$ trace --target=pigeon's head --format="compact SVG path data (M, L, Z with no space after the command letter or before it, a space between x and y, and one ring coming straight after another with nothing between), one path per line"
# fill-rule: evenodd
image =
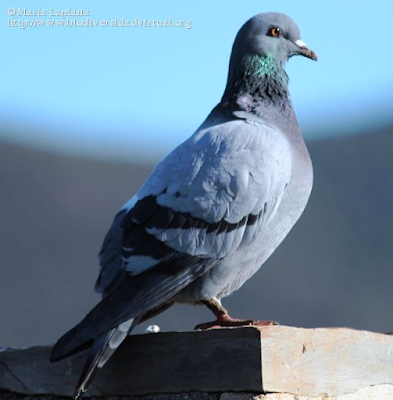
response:
M234 43L233 52L238 59L244 56L251 56L255 55L263 57L268 57L280 64L284 64L291 56L300 55L307 57L314 60L318 60L316 54L308 48L304 42L300 39L300 32L298 27L294 21L285 14L273 12L262 13L255 16L245 23L239 32Z
M236 103L234 107L238 107L242 110L259 114L263 113L267 104L271 104L282 111L291 109L290 95L288 89L288 77L285 71L284 66L287 60L294 55L301 55L317 61L317 55L307 47L305 43L301 40L299 28L291 18L281 13L270 12L258 14L245 23L238 33L235 40L230 61L227 85L221 101L224 105Z

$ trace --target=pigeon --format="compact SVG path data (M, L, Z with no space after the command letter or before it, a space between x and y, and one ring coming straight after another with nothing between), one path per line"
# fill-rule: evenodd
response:
M256 325L272 324L272 321L255 321L232 318L221 303L222 299L238 289L258 270L284 239L305 209L312 189L313 175L312 163L301 134L288 89L288 77L283 67L290 57L298 55L317 61L317 57L300 38L300 32L295 22L284 14L272 12L257 14L245 23L236 36L232 50L226 87L220 102L191 137L177 147L156 166L139 190L118 212L104 240L99 256L101 268L95 288L104 297L81 322L60 338L53 348L50 359L55 362L85 349L90 349L74 398L79 398L88 388L97 370L104 365L136 325L153 317L176 303L195 305L206 305L214 314L217 320L197 326L202 329L225 326Z

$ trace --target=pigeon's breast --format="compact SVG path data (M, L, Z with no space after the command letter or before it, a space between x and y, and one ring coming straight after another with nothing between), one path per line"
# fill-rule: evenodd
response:
M292 168L291 180L283 197L276 214L266 227L261 231L257 239L246 248L236 253L233 258L224 261L217 271L213 270L212 274L218 273L220 269L225 269L231 271L235 271L227 281L227 284L217 296L224 297L241 287L264 263L282 242L293 227L303 212L307 204L312 189L313 175L311 160L305 145L303 142L300 146L293 149Z
M311 160L302 139L289 143L291 151L291 170L290 179L275 214L270 220L260 231L254 241L246 246L241 247L229 256L220 261L218 265L185 289L178 297L178 302L193 302L214 297L221 298L227 296L234 291L240 288L263 264L270 256L284 239L301 215L305 208L311 192L313 177Z

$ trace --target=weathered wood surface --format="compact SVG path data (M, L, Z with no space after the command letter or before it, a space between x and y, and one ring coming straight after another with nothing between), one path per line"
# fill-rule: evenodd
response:
M388 335L350 329L332 328L305 329L281 326L278 330L274 327L267 327L261 330L262 354L262 371L263 389L267 392L284 392L302 395L306 394L315 396L323 394L332 395L353 392L364 386L383 384L393 384L393 337Z
M363 388L353 393L334 396L333 397L324 395L315 397L302 396L285 393L272 393L264 394L228 392L222 393L190 392L175 394L156 394L140 396L128 396L92 397L88 398L91 400L180 400L393 400L393 385L378 385ZM23 395L12 393L0 392L0 400L69 400L69 397L48 396L36 395Z
M228 390L241 391L248 389L255 391L262 391L261 369L260 334L258 330L247 328L243 330L233 329L189 332L175 332L130 336L96 377L91 387L85 396L101 396L158 393L170 393L186 391L224 391ZM50 351L50 347L34 347L23 351L19 350L0 353L0 376L0 388L26 394L41 393L39 394L72 395L85 359L84 353L53 364L48 361ZM3 373L7 375L6 379L2 378Z
M393 337L383 334L339 328L335 329L305 329L279 326L257 328L253 327L192 332L175 332L130 336L97 377L86 396L124 396L160 393L204 392L221 394L228 391L239 392L273 392L284 396L298 395L325 398L353 392L371 385L384 385L390 390L393 383ZM24 350L8 350L0 353L0 392L6 391L23 395L43 395L70 396L73 392L84 362L84 353L52 365L48 360L50 347L35 347ZM292 399L293 397L273 397L281 400Z

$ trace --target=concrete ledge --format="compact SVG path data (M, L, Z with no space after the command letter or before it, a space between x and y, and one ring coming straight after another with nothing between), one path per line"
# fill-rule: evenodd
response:
M281 326L251 327L191 332L175 332L130 336L96 378L86 397L116 397L139 398L129 396L142 395L142 399L169 399L208 400L255 399L283 400L324 399L354 400L359 399L393 399L393 337L382 334L341 328L329 329L304 329ZM51 347L34 347L23 350L9 349L0 353L0 397L9 400L45 396L67 397L72 395L84 361L84 353L52 365L48 360ZM259 397L253 393L268 393Z

